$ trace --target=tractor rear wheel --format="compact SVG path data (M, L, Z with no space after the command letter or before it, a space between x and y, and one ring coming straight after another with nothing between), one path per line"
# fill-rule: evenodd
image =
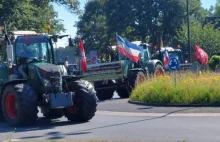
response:
M96 94L97 98L101 101L112 99L113 95L114 95L114 91L116 90L110 88L108 89L96 90ZM94 84L95 88L99 88L100 87L101 89L102 85L102 82L95 82ZM110 82L107 84L111 84L114 82Z
M2 111L2 103L1 103L1 98L0 98L0 121L3 121L4 120L3 111ZM1 97L1 96L0 96Z
M38 111L37 106L37 96L33 90L29 85L25 84L16 84L18 85L14 85L6 86L6 87L3 93L2 104L3 116L4 114L5 119L11 127L12 126L22 126L31 125L35 123L37 119L37 115Z
M72 82L68 84L70 91L75 92L75 96L73 98L73 106L65 108L64 110L64 114L67 118L68 120L73 121L81 122L85 122L91 119L95 114L97 105L96 98L96 93L93 86L87 81L79 80Z

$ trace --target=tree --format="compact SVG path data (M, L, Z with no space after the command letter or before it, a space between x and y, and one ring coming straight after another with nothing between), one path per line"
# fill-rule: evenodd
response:
M144 42L150 38L156 42L157 42L159 37L162 36L164 40L169 42L176 33L174 32L183 25L182 24L186 23L186 0L140 0L136 1L130 0L114 0L108 1L106 0L105 3L106 10L107 24L111 30L115 32L124 33L128 36L133 35L133 39L139 39ZM204 18L204 10L201 6L200 0L190 0L190 13L191 17L195 19L200 20Z
M191 44L193 47L192 49L194 49L194 46L196 44L203 48L208 54L210 58L212 55L220 54L220 40L219 42L220 35L220 31L215 29L213 24L208 24L203 26L202 24L197 23L193 23L191 26ZM187 25L183 25L181 29L177 31L177 36L175 37L179 42L183 43L184 46L187 47Z
M77 32L78 36L84 40L85 41L84 43L85 49L88 53L88 50L95 49L99 49L100 52L104 52L105 48L109 45L108 35L107 32L106 19L105 12L102 5L100 1L96 0L92 1L90 1L86 4L85 9L85 11L83 15L79 17L80 21L77 24L77 28L78 28Z
M41 32L47 32L45 27L49 24L51 26L51 30L50 33L53 34L58 33L61 31L65 31L64 26L63 28L62 20L58 19L57 18L57 14L54 10L53 5L52 7L51 2L54 2L64 6L64 7L68 8L70 12L79 14L80 10L79 9L79 4L80 4L78 0L2 0L0 3L0 19L1 21L5 21L7 22L9 31L16 30L35 30Z
M82 13L82 10L80 10L80 4L79 0L50 0L50 2L54 2L60 5L64 5L62 6L66 7L66 9L73 13L80 14ZM40 4L42 0L36 0L34 1L38 1Z
M86 44L88 44L87 49L98 48L102 49L106 49L107 45L117 45L115 37L116 33L127 39L131 41L138 40L145 42L152 40L155 44L159 44L160 36L163 39L165 44L169 43L177 33L177 30L181 28L187 21L186 10L186 0L140 0L136 1L132 0L92 0L86 4L84 13L77 24L78 31L78 35L84 38ZM201 23L208 14L208 11L204 10L201 6L200 0L190 0L190 21L197 22Z

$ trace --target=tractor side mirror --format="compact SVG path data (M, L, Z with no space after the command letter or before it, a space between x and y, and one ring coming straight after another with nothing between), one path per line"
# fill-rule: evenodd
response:
M74 46L74 42L72 38L69 38L68 41L69 41L69 45L70 47Z

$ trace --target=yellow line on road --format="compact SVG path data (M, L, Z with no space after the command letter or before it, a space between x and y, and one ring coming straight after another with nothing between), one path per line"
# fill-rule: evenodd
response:
M220 117L220 113L145 113L129 112L121 112L107 111L103 111L99 110L95 113L99 115L103 115L120 116L125 116L142 117L160 117L164 116L171 117Z

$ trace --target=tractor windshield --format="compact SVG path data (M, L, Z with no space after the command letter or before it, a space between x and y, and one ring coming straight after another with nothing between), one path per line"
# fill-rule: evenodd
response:
M181 52L169 52L169 57L172 58L173 58L173 57L178 59L180 63L184 62L182 60Z
M15 43L15 55L18 62L20 61L18 60L22 58L31 59L35 59L39 61L45 61L52 62L52 58L51 45L49 41L46 37L42 36L18 36Z

